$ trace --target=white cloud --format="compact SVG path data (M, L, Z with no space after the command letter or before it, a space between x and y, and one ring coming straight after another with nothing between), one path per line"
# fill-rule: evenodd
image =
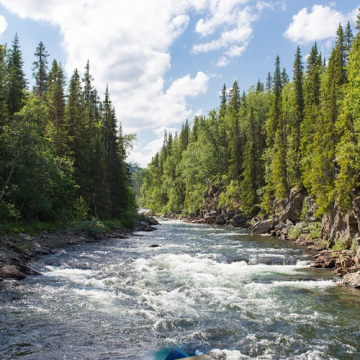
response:
M223 56L219 58L217 64L217 66L222 67L228 65L230 62L228 58L224 56Z
M293 20L284 34L284 36L294 42L301 44L306 44L311 42L324 40L335 36L339 23L346 24L346 22L352 20L352 14L345 15L335 10L328 6L314 5L310 13L309 13L307 8L301 9L297 14L293 16Z
M226 55L230 57L237 57L241 55L245 50L247 45L247 43L240 47L236 45L234 45L229 49L225 52Z
M89 58L91 71L95 79L94 84L102 96L107 83L110 89L111 98L117 110L118 119L122 121L125 131L130 132L178 125L187 118L192 118L194 111L188 102L188 98L205 93L210 77L200 70L195 77L188 75L172 80L167 89L164 78L171 66L170 49L176 39L182 35L190 21L189 14L196 12L202 15L196 26L196 32L202 37L213 35L215 39L210 39L193 47L193 52L201 52L220 49L225 53L217 65L225 64L229 58L241 55L252 35L252 23L258 18L259 8L266 6L264 1L246 0L179 0L175 1L163 0L133 0L129 1L109 0L0 0L0 4L9 11L24 19L50 23L59 29L62 39L62 46L67 56L65 68L70 76L76 67L82 72ZM0 33L2 20L0 16Z
M8 25L8 24L5 17L2 15L0 15L0 36L4 33Z
M95 79L95 85L101 94L108 82L112 99L117 109L118 116L127 131L136 131L145 127L159 126L159 122L178 123L184 120L189 113L185 99L187 95L194 96L206 89L207 77L200 73L192 81L189 76L178 81L187 83L190 87L179 89L179 83L170 86L168 92L164 92L164 75L170 68L170 60L169 49L175 39L179 37L187 27L189 20L187 13L191 9L202 10L208 3L200 0L181 0L174 3L164 0L155 1L139 0L128 1L125 7L123 2L115 0L102 1L98 0L11 0L0 0L1 5L22 18L48 22L59 27L63 40L62 46L67 54L66 71L70 75L76 67L82 71L87 60L90 60L91 71ZM201 82L202 88L197 87Z
M273 4L270 2L262 1L258 1L256 4L256 8L261 11L264 9L269 8L269 9L273 9Z
M198 22L195 30L203 37L210 35L220 28L222 31L218 38L208 42L204 42L199 44L195 44L192 49L193 53L206 52L223 48L228 48L235 44L243 44L249 41L252 34L252 30L251 23L259 17L254 13L253 9L248 6L241 8L240 6L250 1L248 0L227 0L229 1L214 0L210 12L211 16L206 19L202 18Z

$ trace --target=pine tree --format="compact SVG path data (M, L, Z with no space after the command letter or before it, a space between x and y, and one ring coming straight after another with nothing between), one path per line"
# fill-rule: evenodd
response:
M344 68L345 62L345 51L342 28L340 26L337 33L336 44L331 54L328 65L323 76L321 87L321 107L318 121L315 127L315 131L313 140L314 144L312 148L310 168L308 173L305 176L304 183L316 200L319 207L318 213L322 214L328 211L334 199L334 183L336 175L336 161L335 152L339 139L335 129L339 114L339 100L343 86L346 81L346 73Z
M231 134L230 155L229 178L238 182L241 169L241 154L240 131L239 124L240 98L240 92L238 84L236 80L235 80L229 94L229 101L228 110L232 128Z
M360 186L359 182L360 164L360 123L359 119L360 113L360 95L359 91L360 77L359 67L360 61L360 32L355 36L354 43L349 54L349 60L347 66L348 83L345 84L344 95L340 110L339 120L336 125L336 129L340 140L336 150L336 160L339 166L340 170L335 182L335 193L338 203L343 209L348 210L351 206L352 200ZM357 29L360 30L360 9L359 9L357 21Z
M314 139L315 127L318 121L320 101L320 87L322 71L322 63L321 56L318 52L316 42L311 51L307 60L306 73L306 77L304 83L304 119L301 125L301 142L300 146L301 150L301 168L304 175L308 174L311 168L311 163L312 151L314 144Z
M70 80L68 94L69 92L68 100L65 111L65 128L68 139L67 145L69 150L69 154L74 161L74 178L76 183L79 187L78 192L78 196L83 198L89 206L92 204L91 198L92 180L91 176L90 147L92 145L88 143L89 134L88 136L89 128L85 114L85 109L83 91L81 85L81 81L79 73L76 68Z
M289 76L288 76L285 68L283 68L283 70L281 74L281 79L282 87L286 86L289 82Z
M23 68L23 63L22 54L20 49L19 40L17 33L16 33L10 50L8 64L8 91L7 104L11 119L13 119L15 113L20 111L23 105L23 101L26 99L27 82Z
M295 150L294 148L295 156L295 167L296 181L299 186L301 180L300 161L300 136L301 126L303 119L304 104L303 89L303 72L304 68L303 66L301 52L300 47L297 47L297 51L295 57L293 72L293 81L295 93L295 104L294 113L295 121L293 125L292 131L293 137L295 144Z
M47 59L49 55L43 43L44 42L40 42L36 49L34 56L36 57L36 61L33 62L33 78L35 79L34 92L39 98L43 98L47 90L48 74L47 75L48 69L48 64Z
M5 46L1 45L0 46L0 133L1 133L3 126L7 125L9 120L9 116L7 104L7 89L8 75L7 71L6 58L7 50Z
M272 87L272 82L273 80L270 72L269 72L266 79L266 84L265 89L268 91L270 91Z

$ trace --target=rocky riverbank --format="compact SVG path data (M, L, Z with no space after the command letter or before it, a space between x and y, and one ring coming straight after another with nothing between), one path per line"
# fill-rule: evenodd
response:
M53 232L44 232L35 236L31 236L27 234L0 236L0 283L4 279L14 279L21 280L30 275L40 275L42 273L26 264L31 259L38 256L50 254L56 252L59 248L70 245L76 245L87 242L97 242L106 239L112 238L125 239L131 236L134 231L152 231L157 229L153 226L159 224L154 218L149 218L145 221L141 221L132 229L128 229L122 230L118 229L101 233L90 233L88 232L78 233L72 230Z
M170 212L162 217L180 219L187 222L199 224L217 224L249 229L254 234L268 236L275 236L286 241L292 241L294 245L307 247L308 250L318 252L314 257L314 267L332 269L333 274L338 277L343 277L343 283L360 288L360 197L354 199L352 210L345 214L334 204L334 209L321 219L316 218L316 206L313 199L294 189L287 198L281 202L274 204L274 216L267 218L260 218L246 219L241 210L229 210L219 207L220 192L216 189L208 189L205 198L205 211L184 218Z

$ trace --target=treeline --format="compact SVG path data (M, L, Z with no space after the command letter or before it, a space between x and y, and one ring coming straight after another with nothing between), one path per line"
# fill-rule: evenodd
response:
M287 74L286 70L281 68L279 56L276 58L274 74L269 73L265 83L259 82L242 95L236 80L229 91L223 88L219 107L205 116L195 116L191 129L187 121L183 126L179 135L165 134L162 150L154 156L144 175L141 200L142 204L157 212L171 212L189 214L203 212L205 203L204 196L207 189L212 186L222 190L219 207L241 208L248 218L258 214L271 215L279 202L289 195L291 189L296 188L307 193L317 200L318 216L327 212L335 203L345 209L350 207L352 198L359 190L360 170L360 19L359 13L356 27L357 33L355 37L349 23L344 29L340 24L337 31L335 45L328 60L323 57L315 43L304 65L300 48L296 50L292 79Z
M18 38L16 34L11 46L0 45L0 222L9 222L35 220L51 222L56 221L68 221L74 219L85 219L90 216L102 219L124 219L135 212L135 198L130 186L130 176L126 162L126 145L130 139L122 134L122 128L118 128L115 110L111 102L108 87L102 102L94 85L88 61L82 79L77 69L73 72L68 87L62 65L54 59L49 70L48 63L49 54L41 41L36 49L33 67L34 88L29 92L28 83L23 68L23 60Z

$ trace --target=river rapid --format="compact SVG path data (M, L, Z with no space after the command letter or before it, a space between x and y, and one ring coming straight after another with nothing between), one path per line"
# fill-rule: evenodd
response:
M189 224L172 220L163 220L157 231L150 233L142 233L127 239L112 239L60 249L57 253L34 260L31 264L44 272L44 276L30 277L22 281L6 281L0 284L0 359L155 359L154 353L161 348L176 346L192 355L196 352L211 353L214 359L360 359L360 291L338 285L327 270L310 268L312 257L302 249L270 237L251 236L242 230L217 226ZM149 247L156 244L161 247Z

